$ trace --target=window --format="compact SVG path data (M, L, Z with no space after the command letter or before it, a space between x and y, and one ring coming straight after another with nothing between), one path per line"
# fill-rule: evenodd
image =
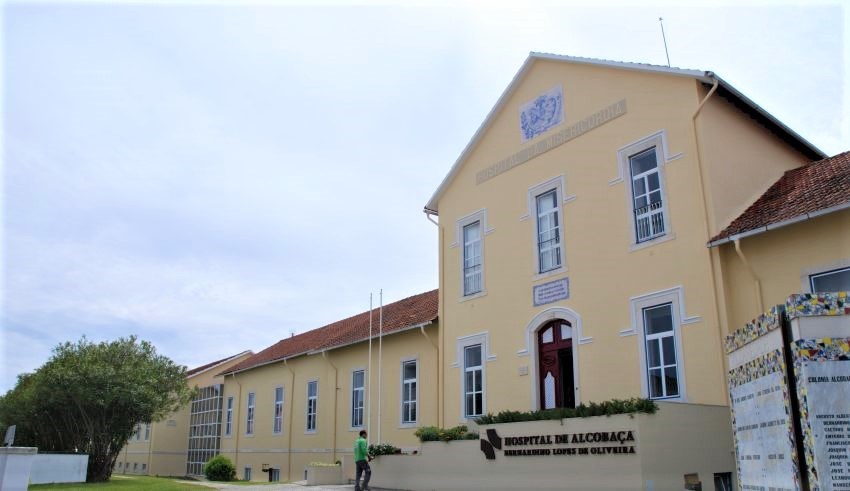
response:
M254 431L254 420L255 398L255 393L252 392L248 394L247 401L246 429L246 435L253 435Z
M847 267L810 275L809 278L812 293L821 292L829 292L850 291L850 267Z
M142 463L141 466L141 470L142 472L146 472L146 463Z
M306 423L306 429L308 432L312 432L316 431L317 423L317 411L318 389L318 381L310 381L307 385L307 400Z
M553 189L536 197L537 223L538 273L544 273L561 267L562 262L560 245L561 243L558 199L556 190Z
M223 410L223 384L216 384L199 389L190 407L188 451L186 461L186 475L203 475L203 468L204 464L219 453L220 447L220 435L222 427ZM232 396L229 400L232 408Z
M227 400L226 414L225 419L225 435L230 436L232 432L233 405L233 398L231 395Z
M672 304L667 304L643 308L643 315L645 342L647 385L650 399L659 399L679 397L679 379L677 362L675 333L674 329Z
M357 370L352 373L351 415L351 427L355 428L363 426L365 393L365 374L364 370Z
M136 426L135 433L135 439L136 441L140 441L141 439L141 424L137 424Z
M402 411L401 424L414 424L417 422L418 380L417 360L411 360L402 362Z
M660 236L665 234L664 205L662 195L661 182L656 147L652 147L629 157L629 167L631 175L634 222L636 242L640 243Z
M271 482L275 482L280 481L280 469L278 468L273 468L269 469L269 481Z
M243 480L248 481L250 481L252 477L252 468L249 466L245 466L243 472Z
M464 416L468 418L483 415L483 382L482 345L478 344L464 347L464 385L465 405Z
M273 429L273 433L282 433L283 400L284 395L283 391L283 387L276 387L274 395L274 410Z
M463 227L463 292L464 296L482 292L482 275L481 222L477 221Z
M138 463L133 463L133 472L137 472L138 468Z
M144 437L144 441L149 441L150 439L150 430L151 432L150 424L145 424L145 430Z

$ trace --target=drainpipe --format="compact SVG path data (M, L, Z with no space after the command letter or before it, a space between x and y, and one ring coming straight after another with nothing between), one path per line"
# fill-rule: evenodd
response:
M719 86L719 79L715 77L713 73L707 73L714 81L713 85L705 97L701 100L692 116L692 129L696 150L696 155L699 185L703 209L703 222L706 238L711 238L711 228L709 222L709 210L708 199L705 187L705 182L702 161L702 154L699 134L696 129L698 115ZM728 370L728 362L726 358L724 349L725 343L721 322L721 317L725 320L722 322L728 325L725 315L725 310L722 314L719 303L720 299L718 295L717 280L715 272L715 263L719 261L719 252L709 248L709 275L712 291L715 317L718 324L717 331L721 355L722 372L720 378L721 387L727 388L726 374ZM729 404L729 391L724 389L725 398Z
M438 325L437 338L437 389L437 427L444 427L444 397L443 393L444 381L444 370L443 366L444 362L445 344L444 330ZM445 273L444 269L445 259L445 254L443 250L444 236L444 228L431 216L438 216L437 211L426 209L423 210L428 220L438 227L438 247L439 251L438 266L439 274L438 299L445 294L444 281ZM438 322L441 323L444 318L443 313L443 300L438 300ZM424 327L422 331L424 335Z
M758 309L757 312L765 312L763 303L760 280L757 276L741 250L740 243L740 239L735 239L734 244L735 250L738 256L744 264L750 276L754 281L756 301Z
M332 461L336 463L337 441L337 431L338 409L338 393L339 389L338 384L338 369L330 360L327 355L327 350L322 350L322 356L327 363L333 368L335 373L334 380L334 387L333 396L334 400L332 444Z
M239 422L241 418L241 411L236 411L237 415L234 419L235 444L234 455L234 466L238 471L239 467L238 461L240 448L239 445L239 439L240 433ZM235 373L233 373L233 377L234 381L238 386L236 407L241 407L241 392L242 386L238 381Z
M438 345L431 339L425 331L425 327L429 325L431 325L430 321L429 323L424 323L420 326L420 330L422 334L429 342L435 349L438 349Z
M288 473L287 480L292 482L292 474L291 476L292 468L291 466L292 462L292 426L294 402L294 384L295 374L291 367L289 367L287 358L284 358L283 361L285 366L291 375L291 383L290 385L292 397L290 397L290 408L288 422L288 442L287 446L288 452L288 466L287 464Z

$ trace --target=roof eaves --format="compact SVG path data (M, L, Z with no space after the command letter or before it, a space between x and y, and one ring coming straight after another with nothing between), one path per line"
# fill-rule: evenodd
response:
M763 108L743 94L730 84L713 72L706 72L710 77L717 80L722 87L752 109L775 125L793 139L798 141L810 151L821 159L828 158L829 156L803 137L783 123Z
M676 68L657 65L616 61L554 54L550 53L532 52L531 56L540 59L545 59L557 61L565 61L574 63L623 69L645 72L652 72L686 77L691 78L695 78L705 83L712 83L711 72L689 69Z
M846 209L850 209L850 200L848 202L838 205L802 214L792 218L762 226L710 242L706 245L709 248L720 245L763 233L770 230L774 230L789 225Z
M301 356L310 354L309 350L303 352L297 353L292 355L279 357L269 360L253 365L249 366L236 370L230 370L223 372L217 375L232 375L264 366L287 360Z
M187 377L192 378L209 371L243 355L247 353L251 353L250 349L245 351L227 358L223 359L219 362L206 368L205 369L192 374Z

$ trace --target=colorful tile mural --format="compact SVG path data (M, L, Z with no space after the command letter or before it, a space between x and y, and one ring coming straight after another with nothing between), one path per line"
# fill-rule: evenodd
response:
M780 305L773 307L767 312L733 332L725 338L725 343L726 353L728 354L755 340L771 331L780 327L781 315L785 307Z
M844 291L831 293L810 293L790 295L786 301L785 308L790 319L805 316L825 316L850 315L850 304L848 304L848 298L850 298L850 292Z
M850 361L850 338L820 338L818 339L804 339L794 341L791 346L794 362L794 369L797 386L797 395L800 407L804 454L811 490L816 491L820 490L819 481L819 471L828 472L830 469L819 469L815 456L816 441L813 429L809 397L802 364L836 361ZM803 313L810 310L804 306L810 304L815 299L803 299L799 305L803 306ZM799 315L850 315L845 312L836 314L818 314L804 313ZM846 292L841 292L845 294L841 297L842 303L846 296ZM793 297L803 297L795 295L789 299L789 306Z

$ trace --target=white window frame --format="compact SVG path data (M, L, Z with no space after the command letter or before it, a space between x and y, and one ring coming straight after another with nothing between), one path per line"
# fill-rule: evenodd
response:
M226 404L225 415L225 420L224 437L232 437L233 410L233 404L234 396L228 396Z
M365 399L366 377L366 370L362 368L358 368L351 371L351 395L350 418L350 430L353 431L361 429L364 427L365 417ZM355 375L362 372L363 384L361 387L355 387ZM360 424L356 424L355 415L358 410L359 409L360 420ZM355 405L357 401L357 395L359 393L361 406L358 408Z
M285 402L285 391L284 386L281 385L274 388L273 407L273 416L272 433L278 435L283 433L284 406ZM278 391L280 391L280 400L278 400Z
M487 217L487 210L485 208L460 218L456 222L456 234L455 241L448 247L453 248L460 247L459 258L459 302L467 301L487 295L486 282L485 237L494 231L492 228L488 228ZM480 291L465 296L464 252L465 250L464 243L464 228L469 225L479 221L480 238L481 270L480 277L481 287Z
M463 279L463 297L479 294L483 289L482 275L483 271L483 259L481 251L481 246L483 243L482 236L481 223L477 221L464 226L462 231L463 237L463 243L461 249L463 269L462 271ZM468 238L467 231L470 231L473 227L477 227L477 238ZM478 252L476 257L473 253L468 254L470 249L475 250L477 245ZM467 269L478 267L478 272L469 273ZM477 288L472 286L477 282ZM468 266L469 261L472 265ZM477 281L474 280L477 275ZM475 262L477 256L477 262Z
M243 468L243 480L247 481L251 481L252 477L252 466L248 465Z
M801 272L800 278L801 292L808 293L813 293L812 284L811 280L813 276L844 269L850 268L850 257L849 257L830 262L818 264L804 269Z
M838 273L846 273L850 274L850 267L845 267L841 268L837 268L817 273L809 274L809 280L811 293L815 293L814 285L814 281L816 277L821 276L830 275Z
M644 360L647 366L647 380L648 398L655 400L660 400L675 399L680 397L679 383L680 377L680 364L678 359L673 360L673 363L665 359L663 345L665 339L671 338L674 345L674 351L673 356L677 357L676 353L678 345L681 341L676 339L674 327L675 323L672 303L664 303L659 305L649 306L642 309L644 328L646 325L646 319L649 311L657 309L669 309L671 317L671 323L670 330L652 334L645 334L644 339L644 346L648 354L650 345L657 345L659 356L659 365L655 366L650 366L648 360ZM649 381L649 371L654 369L660 369L662 373L662 395L653 397ZM666 378L664 375L669 367L675 367L677 394L671 396L666 386Z
M564 205L575 200L576 196L565 196L565 180L563 175L559 175L530 187L527 193L527 214L520 218L521 221L532 219L533 223L532 227L533 231L532 241L533 257L533 280L554 276L568 271L565 246L564 211ZM558 227L560 234L560 239L557 247L560 258L560 265L547 271L540 272L539 235L539 228L537 198L552 191L555 191L555 198L558 215Z
M459 390L460 395L459 414L459 420L462 424L468 422L478 416L467 417L465 411L465 380L464 353L467 346L479 344L482 346L482 410L483 414L487 414L487 375L486 364L494 361L498 358L490 350L491 348L489 332L486 331L457 338L456 345L456 361L450 366L453 368L459 368L460 385Z
M145 427L144 438L143 440L147 442L150 441L151 428L151 424L145 423L144 426Z
M620 332L620 336L627 336L636 335L639 354L641 391L642 397L649 398L648 375L646 345L646 339L643 313L644 309L669 303L672 310L674 338L676 353L679 390L679 396L671 398L659 399L668 402L687 402L687 390L684 351L683 347L682 326L701 322L701 316L686 316L685 311L684 287L679 286L631 298L631 312L632 328Z
M631 240L629 250L633 251L671 240L675 239L672 224L670 220L670 204L666 181L666 164L681 157L681 154L670 157L667 149L666 130L661 130L619 149L617 154L619 176L608 183L612 185L624 182L627 206L628 220ZM662 206L661 213L664 224L664 233L646 240L638 241L634 204L633 179L630 162L631 158L651 148L655 149Z
M246 400L246 421L245 436L253 436L254 432L255 415L256 399L256 392L248 392Z
M419 361L415 356L410 358L402 359L400 365L400 384L401 389L400 396L400 427L404 428L417 426L419 418ZM415 377L412 379L405 379L405 366L410 363L415 363ZM412 399L408 401L405 400L405 397L408 392L407 387L410 382L415 383L415 388ZM405 407L406 404L413 407L416 415L414 419L407 419L406 416L409 412Z
M271 467L269 470L269 482L280 482L280 467Z
M319 394L318 379L312 379L307 382L305 389L306 396L305 419L305 434L312 434L317 432L318 424L318 398ZM310 396L310 386L315 385L315 396ZM312 428L310 424L311 418L312 414Z

